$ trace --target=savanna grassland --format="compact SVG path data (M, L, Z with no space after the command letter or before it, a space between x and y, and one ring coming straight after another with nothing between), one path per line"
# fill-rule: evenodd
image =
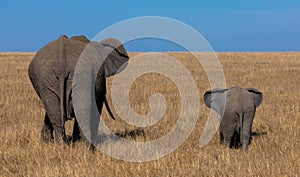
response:
M178 148L167 156L148 162L128 162L115 159L99 151L93 153L89 152L84 144L78 143L72 146L58 145L54 143L47 144L40 142L40 132L43 124L44 110L42 104L29 81L27 71L28 65L35 53L0 53L0 172L0 176L300 176L300 116L299 112L300 94L300 53L217 53L222 64L228 87L238 85L242 87L255 87L264 93L263 103L257 109L252 130L253 138L248 152L244 153L239 150L231 149L220 145L218 133L204 148L199 148L199 140L210 111L204 106L202 98L205 91L211 89L206 75L200 64L188 53L168 53L182 63L191 73L197 84L201 105L199 109L200 113L197 122L188 139ZM137 129L145 133L143 136L131 137L129 132L134 132L137 128L124 122L117 116L115 121L108 118L108 114L104 111L103 118L106 123L114 132L124 135L128 140L145 141L153 140L163 136L176 124L180 110L180 94L171 80L158 74L152 74L140 76L132 85L130 92L130 100L133 110L140 114L146 114L150 109L148 100L150 95L154 93L162 93L166 99L167 108L164 117L156 124L150 127ZM111 103L110 88L113 77L108 79L107 85L109 102ZM71 133L72 121L67 123L67 134ZM131 58L138 53L130 53Z

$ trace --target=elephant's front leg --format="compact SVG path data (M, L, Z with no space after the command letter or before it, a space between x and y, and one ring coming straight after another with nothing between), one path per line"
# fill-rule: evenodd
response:
M82 131L79 126L77 119L75 118L73 129L72 138L72 142L75 143L77 141L84 142L88 142L87 138L85 137Z
M84 134L79 125L77 120L76 119L75 117L74 127L73 128L72 139L72 143L75 143L77 141L81 142L85 144L89 147L89 150L93 151L95 150L95 146L91 143L89 141ZM95 131L97 131L95 136L97 137L98 129ZM96 122L97 126L99 123L97 124Z
M75 143L77 141L81 140L82 137L81 136L80 130L78 124L77 119L76 121L76 117L75 119L73 128L72 137L72 142Z
M224 136L221 130L221 127L220 130L220 144L223 145L225 144Z

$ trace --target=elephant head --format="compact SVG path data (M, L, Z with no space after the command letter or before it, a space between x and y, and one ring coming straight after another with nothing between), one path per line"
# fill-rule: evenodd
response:
M111 112L107 103L106 94L106 78L118 73L122 71L126 66L129 59L128 55L124 47L121 42L116 39L109 38L99 42L92 41L86 46L81 55L78 61L74 73L72 98L73 96L75 114L81 129L85 134L85 137L93 143L91 144L97 144L97 134L99 122L99 112L100 116L103 104L104 102L108 111L112 118L114 118ZM96 97L96 105L92 100ZM94 112L98 107L98 112Z
M220 128L220 139L221 143L228 143L231 147L241 143L243 150L247 149L251 136L251 130L254 117L256 109L261 103L263 98L263 94L258 90L254 88L248 88L244 89L237 86L227 89L221 89L219 88L208 91L204 94L204 101L207 107L212 109L220 114L222 118Z
M111 76L120 72L127 66L127 62L129 58L127 53L122 43L117 40L112 38L108 38L100 42L100 44L104 46L103 53L109 53L107 58L104 62L103 64L105 69L105 77L107 77ZM124 66L122 65L125 64Z

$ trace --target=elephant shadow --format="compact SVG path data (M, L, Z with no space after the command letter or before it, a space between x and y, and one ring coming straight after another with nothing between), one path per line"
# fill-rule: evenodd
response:
M128 130L115 132L114 134L106 134L104 133L98 134L97 139L97 141L99 144L104 143L107 141L112 141L116 142L119 141L123 141L123 139L130 140L137 140L138 137L140 137L144 139L145 142L146 140L146 134L144 130L142 129L134 129L132 130Z
M1 102L0 104L0 114L1 116L4 112L4 106Z
M251 135L252 136L256 137L265 136L267 135L267 132L266 131L262 131L260 132L252 132Z
M139 137L143 137L145 141L146 137L146 134L144 130L142 129L135 129L130 131L126 129L127 130L115 133L118 136L122 138L133 139L135 140Z
M241 147L243 145L240 142L239 138L237 138L241 136L240 135L235 133L236 134L232 137L230 145L230 148L237 149ZM253 139L253 137L255 137L266 136L267 134L267 132L265 131L260 131L262 132L254 131L256 132L251 132L251 136L249 140L249 145L250 145Z
M253 140L253 137L260 137L268 135L267 134L267 132L265 131L254 131L256 132L251 132L251 136L249 142L250 145Z
M251 132L251 136L249 142L250 145L253 139L253 137L260 137L268 135L267 134L267 132L265 131L260 131L262 132L254 131L256 132Z

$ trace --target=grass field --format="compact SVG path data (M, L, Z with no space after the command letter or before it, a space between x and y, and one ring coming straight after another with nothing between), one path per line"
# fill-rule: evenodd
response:
M99 151L93 154L88 151L86 146L78 143L73 146L40 143L40 133L45 112L39 99L29 81L27 71L28 65L35 53L0 53L0 172L0 176L300 176L300 116L299 112L300 94L300 53L218 53L218 57L222 63L228 87L236 85L243 87L255 87L264 93L264 101L257 110L253 126L254 136L248 152L245 153L219 145L219 137L218 133L204 148L199 148L199 140L210 110L206 108L201 100L200 113L196 125L188 139L177 149L165 157L150 162L128 162L115 159ZM136 113L145 114L149 111L148 97L153 93L159 92L165 95L168 105L164 118L156 125L142 129L145 133L145 137L137 137L136 141L147 141L156 139L170 131L175 124L179 113L179 94L174 84L167 78L157 74L149 74L138 78L132 85L130 95L131 104ZM198 86L199 95L201 99L205 91L210 89L207 77L202 68L189 53L167 53L180 61L192 74ZM137 128L127 124L118 117L113 122L104 112L104 120L113 131L124 134ZM67 132L70 133L72 122L67 122ZM109 87L113 78L108 78L108 95L110 92ZM130 53L131 57L137 53ZM130 136L126 138L133 140Z

